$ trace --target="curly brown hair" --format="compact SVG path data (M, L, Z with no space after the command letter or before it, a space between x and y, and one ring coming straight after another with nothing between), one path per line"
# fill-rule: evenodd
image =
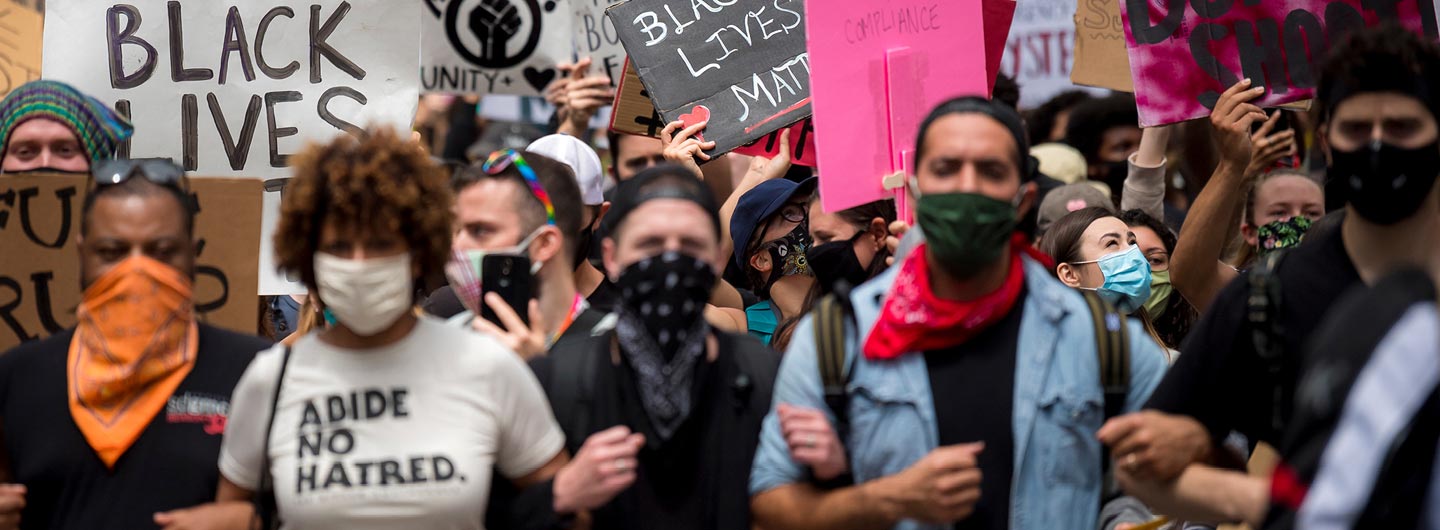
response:
M405 241L421 279L441 272L450 253L453 223L452 196L445 171L415 145L399 137L387 128L377 128L356 136L341 135L327 144L312 144L290 159L295 176L288 183L274 240L276 264L281 271L299 273L306 286L314 292L317 286L313 264L323 226L327 223L374 233L396 233Z

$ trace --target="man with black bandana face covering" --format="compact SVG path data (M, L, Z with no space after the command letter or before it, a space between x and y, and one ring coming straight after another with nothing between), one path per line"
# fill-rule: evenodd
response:
M1282 447L1281 434L1291 421L1297 374L1304 361L1302 347L1343 292L1353 287L1370 284L1398 267L1423 264L1434 247L1440 215L1440 189L1434 185L1440 166L1436 116L1440 108L1440 58L1435 46L1399 27L1388 26L1357 31L1323 65L1316 101L1328 162L1329 193L1341 195L1348 204L1340 229L1310 235L1302 245L1283 254L1262 281L1250 273L1226 286L1181 349L1183 353L1147 406L1153 410L1113 420L1098 434L1111 448L1134 493L1159 508L1171 499L1145 497L1171 489L1157 486L1210 469L1203 465L1212 446L1236 430L1253 442L1264 441ZM1265 117L1259 108L1241 103L1232 112L1247 116L1223 133L1248 143L1249 123ZM1242 83L1228 91L1231 96L1264 90Z
M594 480L628 485L615 499L593 512L593 528L656 528L751 529L747 483L761 421L769 408L777 358L755 339L712 329L702 314L728 256L720 255L718 207L705 184L679 166L655 167L621 184L610 214L604 219L602 248L606 272L620 293L613 315L592 330L589 340L569 342L530 363L549 398L573 454L593 445L621 440L643 444L639 450L602 463ZM590 450L587 458L606 458L610 453Z

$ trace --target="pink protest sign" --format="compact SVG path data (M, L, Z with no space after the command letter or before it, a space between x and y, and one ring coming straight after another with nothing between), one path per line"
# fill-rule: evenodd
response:
M1318 75L1316 65L1349 29L1379 24L1382 20L1396 21L1408 29L1431 39L1437 38L1435 0L1189 0L1120 0L1125 21L1125 31L1141 125L1147 127L1168 124L1207 116L1222 91L1245 77L1268 89L1258 104L1271 107L1312 98Z
M807 0L807 47L812 67L811 90L824 210L835 211L882 199L892 195L882 188L882 178L902 169L900 151L913 149L917 126L928 110L946 99L961 95L988 94L987 54L980 0Z
M785 130L790 130L790 151L793 164L815 168L817 160L813 120L809 117L798 122L761 138L752 143L733 150L738 154L771 158L778 156L781 146L781 135Z

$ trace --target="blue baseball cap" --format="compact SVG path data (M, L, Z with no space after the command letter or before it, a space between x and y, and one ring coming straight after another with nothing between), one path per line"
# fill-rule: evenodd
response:
M730 222L735 263L743 268L746 249L757 228L766 220L779 211L797 195L801 195L807 198L813 194L818 184L818 177L811 176L798 182L786 179L776 179L765 182L745 193L739 200Z

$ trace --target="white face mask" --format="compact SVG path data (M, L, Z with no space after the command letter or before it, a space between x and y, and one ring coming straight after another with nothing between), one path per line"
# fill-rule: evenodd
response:
M320 297L337 321L358 335L367 337L377 334L393 325L412 305L411 256L407 253L390 257L359 260L346 259L323 253L317 253L314 258L315 275Z

